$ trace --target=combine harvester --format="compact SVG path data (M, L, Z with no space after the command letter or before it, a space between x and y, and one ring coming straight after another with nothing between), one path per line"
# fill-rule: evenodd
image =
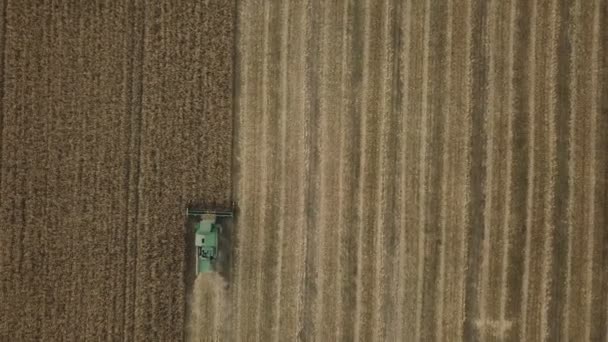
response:
M194 229L194 234L196 253L196 274L210 272L214 271L214 265L220 251L218 245L219 237L222 228L218 221L224 219L229 219L233 217L233 210L193 209L187 209L186 213L188 218L195 220Z

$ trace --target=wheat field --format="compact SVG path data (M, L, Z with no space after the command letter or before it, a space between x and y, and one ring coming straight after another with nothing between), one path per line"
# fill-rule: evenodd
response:
M232 94L232 63L234 3L207 4L183 1L72 1L0 0L0 341L178 341L184 339L186 287L184 276L185 244L185 207L193 201L229 202L231 194Z
M608 0L451 0L323 1L319 0L157 1L0 0L0 341L52 340L257 341L608 341ZM237 203L237 218L224 231L230 233L227 261L217 273L191 278L184 209L193 202Z

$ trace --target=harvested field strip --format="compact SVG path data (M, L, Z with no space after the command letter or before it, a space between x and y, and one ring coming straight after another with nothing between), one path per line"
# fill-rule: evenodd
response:
M585 336L589 340L605 339L606 329L606 313L605 231L606 209L606 139L600 130L607 125L601 91L606 88L605 45L602 34L607 14L602 1L565 3L558 1L477 1L436 3L431 1L330 3L312 0L277 4L248 1L239 3L238 69L245 74L239 79L238 148L237 198L243 209L239 218L237 278L228 297L238 312L235 331L226 338L270 340L318 339L325 340L535 340Z

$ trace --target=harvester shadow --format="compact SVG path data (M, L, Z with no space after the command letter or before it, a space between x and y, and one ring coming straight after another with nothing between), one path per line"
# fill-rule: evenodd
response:
M194 226L196 222L191 218L187 218L184 228L185 229L184 234L185 243L184 254L184 279L185 301L185 319L184 321L186 325L190 320L190 316L192 311L194 283L196 278L196 250L194 242L195 238L195 233Z
M234 218L223 218L218 221L221 227L221 231L219 232L218 251L218 257L213 263L214 269L224 280L226 289L230 287L232 276L233 240L234 232Z

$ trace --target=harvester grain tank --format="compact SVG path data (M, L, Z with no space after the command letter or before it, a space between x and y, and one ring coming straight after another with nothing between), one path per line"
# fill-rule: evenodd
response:
M222 227L218 221L224 218L233 218L233 213L229 210L192 209L187 209L187 217L195 219L194 228L194 234L196 254L196 274L215 271L213 265L219 254L218 237L221 232Z

